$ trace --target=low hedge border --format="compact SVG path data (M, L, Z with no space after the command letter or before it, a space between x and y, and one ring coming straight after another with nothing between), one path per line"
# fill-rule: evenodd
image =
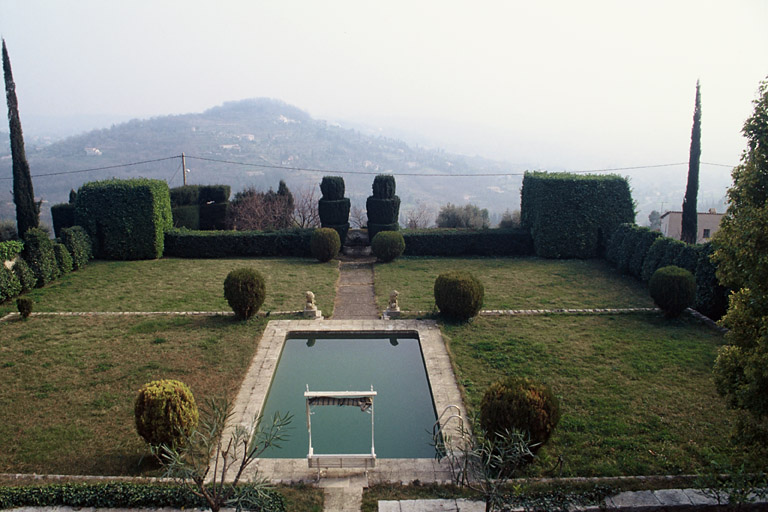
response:
M0 509L27 507L67 506L74 507L123 508L153 508L168 507L180 509L191 508L208 509L204 499L195 495L188 489L182 486L132 483L122 482L109 483L74 483L28 486L0 487ZM277 491L267 490L266 495L259 504L249 510L268 512L285 512L285 501ZM239 492L248 492L248 485L242 485L237 488Z
M259 257L285 256L306 257L311 257L310 242L314 229L298 229L271 231L197 231L181 229L173 229L165 232L165 247L164 256L168 257L193 258L214 258L248 256Z
M522 229L485 229L481 230L461 229L440 229L405 230L401 231L405 241L405 255L414 256L454 256L467 255L490 256L529 256L533 254L533 241L529 231Z

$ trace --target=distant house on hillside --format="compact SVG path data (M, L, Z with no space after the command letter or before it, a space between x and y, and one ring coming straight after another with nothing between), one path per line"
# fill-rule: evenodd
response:
M98 148L90 147L85 147L84 150L87 156L98 156L102 155L102 153Z
M719 229L720 222L724 214L719 213L713 208L705 213L698 212L697 217L697 243L706 243ZM682 228L682 211L666 211L661 217L661 231L664 236L680 240Z

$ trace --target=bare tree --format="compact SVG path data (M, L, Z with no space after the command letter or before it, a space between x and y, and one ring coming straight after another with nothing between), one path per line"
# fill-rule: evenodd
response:
M318 199L316 187L302 188L294 197L294 208L292 217L293 225L300 228L315 228L320 227L320 222L318 210Z
M424 202L418 202L416 206L405 212L406 215L405 224L408 229L420 229L427 228L431 225L433 213L429 207Z
M366 226L368 221L366 211L362 209L359 205L353 205L350 211L350 223L351 227L356 228L362 228Z
M271 190L265 193L257 190L253 187L250 187L236 194L227 211L227 225L230 229L239 230L257 230L282 229L290 227L292 223L293 198L284 194L275 193Z

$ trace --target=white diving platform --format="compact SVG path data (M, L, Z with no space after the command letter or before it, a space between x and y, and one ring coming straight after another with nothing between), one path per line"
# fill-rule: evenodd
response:
M374 398L378 393L371 387L371 391L309 391L308 385L304 394L306 405L307 425L309 437L308 466L319 470L323 468L374 468L376 459L374 437ZM311 412L311 407L327 405L359 407L362 412L370 412L371 418L371 453L351 454L315 454L312 443Z

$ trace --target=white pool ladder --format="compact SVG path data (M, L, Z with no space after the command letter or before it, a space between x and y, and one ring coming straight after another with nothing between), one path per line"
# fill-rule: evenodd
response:
M457 419L460 423L462 435L465 431L464 424L464 419L462 415L461 410L458 405L452 404L447 406L439 416L433 427L433 438L436 438L445 428L452 419ZM440 423L443 417L451 410L455 410L455 412L448 417L442 425Z

